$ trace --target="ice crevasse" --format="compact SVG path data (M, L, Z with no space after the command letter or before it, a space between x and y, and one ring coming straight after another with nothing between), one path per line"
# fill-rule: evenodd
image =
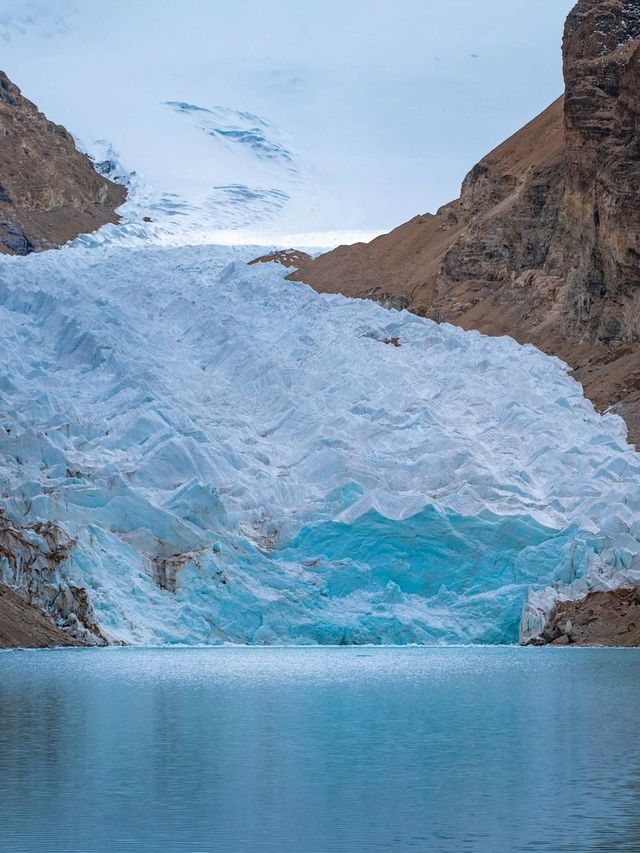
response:
M123 246L102 243L22 258L0 258L0 521L5 534L22 543L19 557L0 552L0 577L37 601L46 566L47 606L66 619L60 600L82 599L81 628L127 643L496 643L517 641L520 623L525 636L536 634L551 599L640 579L640 457L626 442L626 427L615 414L597 415L562 362L506 338L490 338L361 301L317 294L305 286L285 281L278 265L247 266L250 248Z

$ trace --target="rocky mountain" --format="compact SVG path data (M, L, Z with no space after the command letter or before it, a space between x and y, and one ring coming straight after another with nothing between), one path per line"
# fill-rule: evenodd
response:
M522 343L530 343L567 361L593 403L601 410L611 407L627 420L630 440L640 442L640 98L640 3L635 0L579 0L566 22L563 44L565 95L524 128L481 160L466 176L459 199L441 208L436 215L420 215L368 244L341 247L316 259L291 276L323 291L376 299L384 304L493 335L509 335Z
M89 158L76 149L72 136L62 127L48 120L20 91L4 73L0 72L0 217L0 252L21 255L61 245L82 233L90 232L107 223L119 221L115 209L124 202L126 195L124 188L113 183L96 172Z

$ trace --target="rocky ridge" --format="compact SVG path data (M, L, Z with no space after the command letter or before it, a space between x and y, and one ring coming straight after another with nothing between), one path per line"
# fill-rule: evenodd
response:
M0 238L0 252L19 255L60 246L82 233L91 232L105 224L117 222L119 218L114 210L126 200L126 190L97 173L88 157L77 150L72 136L62 127L48 120L33 103L25 98L4 72L0 72Z
M264 263L278 263L288 269L293 268L297 271L301 269L312 260L311 256L307 253L303 251L291 249L285 250L277 250L263 255L249 261L248 265L252 265Z

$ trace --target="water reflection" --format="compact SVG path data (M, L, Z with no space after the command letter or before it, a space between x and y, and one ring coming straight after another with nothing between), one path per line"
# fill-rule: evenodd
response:
M398 851L603 851L640 849L640 751L634 734L640 698L640 652L635 650L517 649L278 649L78 650L0 653L0 850L81 853L141 851Z

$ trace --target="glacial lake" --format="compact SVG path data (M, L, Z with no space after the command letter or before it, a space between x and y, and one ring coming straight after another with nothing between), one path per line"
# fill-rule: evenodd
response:
M350 851L572 851L640 851L640 650L477 648L346 648L87 649L0 652L0 850L12 853L240 852L327 853Z

